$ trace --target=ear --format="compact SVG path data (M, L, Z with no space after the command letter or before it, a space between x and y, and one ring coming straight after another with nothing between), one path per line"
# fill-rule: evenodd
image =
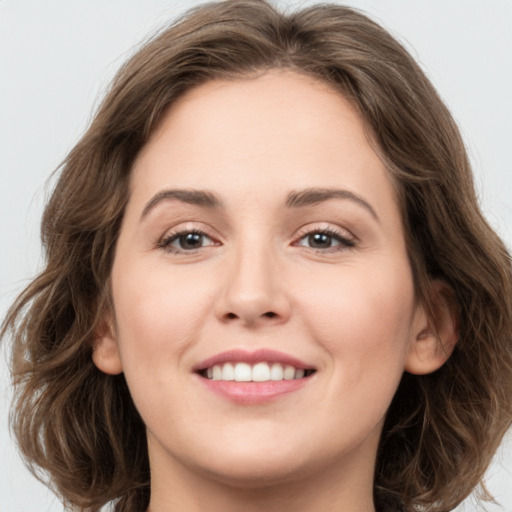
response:
M111 312L106 312L103 317L96 330L94 336L92 359L97 368L106 374L115 375L122 373L123 369L119 349L118 343Z
M436 280L431 283L430 297L433 318L429 318L423 306L418 306L417 316L415 320L413 338L408 355L406 359L405 370L410 373L420 375L432 373L441 367L451 355L458 340L457 315L457 308L452 289L444 281Z

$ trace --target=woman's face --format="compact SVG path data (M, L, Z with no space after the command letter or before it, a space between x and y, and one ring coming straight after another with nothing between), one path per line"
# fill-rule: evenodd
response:
M172 107L134 164L129 201L118 241L112 274L113 326L98 342L94 362L107 373L124 372L136 405L146 425L153 474L200 474L231 482L281 481L334 469L348 478L362 469L371 474L383 421L425 317L416 305L399 209L389 174L368 141L360 116L344 97L320 83L294 73L273 71L254 79L209 82L189 92Z

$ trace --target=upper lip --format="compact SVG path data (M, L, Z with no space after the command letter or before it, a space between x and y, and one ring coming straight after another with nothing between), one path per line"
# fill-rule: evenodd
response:
M199 372L211 367L229 362L244 362L250 364L255 364L259 362L278 363L295 367L297 369L316 369L311 365L309 365L297 358L275 350L269 349L260 349L252 351L248 351L239 349L232 349L215 355L197 364L193 367L193 371Z

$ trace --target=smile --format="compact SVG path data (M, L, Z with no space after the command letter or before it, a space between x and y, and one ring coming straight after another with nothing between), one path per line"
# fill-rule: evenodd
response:
M209 367L201 372L202 376L212 380L219 381L254 382L260 382L290 380L301 379L310 375L315 371L311 369L295 368L294 366L275 362L271 363L267 362L259 362L253 365L245 362L228 362Z
M235 349L216 354L193 367L193 372L205 388L223 399L239 404L253 405L271 402L283 396L296 392L313 383L317 370L314 366L283 352L263 348L252 351Z

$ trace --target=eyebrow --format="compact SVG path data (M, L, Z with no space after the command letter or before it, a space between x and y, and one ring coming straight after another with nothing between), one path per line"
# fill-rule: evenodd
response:
M366 209L378 222L380 220L375 210L365 199L350 191L342 189L320 188L309 188L304 190L290 192L285 203L287 208L298 208L317 204L332 199L340 199L352 201ZM145 206L141 215L141 220L154 208L162 202L166 201L177 200L189 204L211 209L221 209L223 206L221 199L216 195L211 192L202 190L182 189L167 189L159 192L149 200Z
M350 191L342 189L320 188L310 188L300 191L294 191L289 194L286 201L286 206L292 208L314 205L331 199L340 199L354 201L357 205L361 206L369 212L375 220L380 221L380 220L374 208L368 202L358 195Z
M216 195L210 192L201 190L175 189L167 189L158 193L150 199L144 208L141 215L141 219L145 217L149 212L162 202L166 201L177 200L185 203L199 206L211 209L217 209L222 207L222 202Z

